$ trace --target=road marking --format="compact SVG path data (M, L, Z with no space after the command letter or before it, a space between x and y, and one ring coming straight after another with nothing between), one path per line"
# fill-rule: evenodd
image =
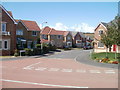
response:
M72 69L64 69L60 70L63 72L72 72Z
M24 67L23 69L27 70L31 70L35 67Z
M89 70L91 74L92 73L102 73L98 70Z
M47 71L57 71L61 69L58 68L51 68Z
M43 70L48 69L43 67L39 67L34 70L45 71Z
M78 70L80 69L76 70L76 72L85 73L87 71L85 70Z
M105 70L105 73L108 74L113 73L114 75L115 71L113 70Z
M75 86L71 86L59 85L50 84L38 83L30 82L18 81L12 80L0 79L1 81L12 82L19 83L26 84L39 85L45 86L58 87L71 88L87 88L89 87L85 87Z
M25 67L30 67L38 64L42 62L37 62L39 63L35 63L27 66Z

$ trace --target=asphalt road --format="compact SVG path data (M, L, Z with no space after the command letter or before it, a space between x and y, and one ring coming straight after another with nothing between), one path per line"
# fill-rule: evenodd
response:
M45 56L43 57L49 58L64 59L72 59L78 62L90 65L100 67L104 67L118 69L118 65L116 64L114 64L100 63L90 59L90 53L92 52L92 48L91 50L87 50L77 49L78 50L73 50L63 51L57 54L56 54Z

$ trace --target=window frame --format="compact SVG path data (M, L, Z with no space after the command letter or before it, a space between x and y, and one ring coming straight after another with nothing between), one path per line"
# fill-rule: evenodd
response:
M2 22L1 24L2 32L6 32L7 30L6 25L7 27L6 22ZM3 23L5 26L5 31L3 31Z
M19 29L16 31L16 35L21 35L22 37L23 33L23 30ZM21 31L22 31L22 32L21 33Z
M3 45L4 49L4 50L8 50L8 40L5 40L4 41ZM7 41L7 48L5 48L5 42Z
M34 31L32 31L32 36L35 36L37 36L37 31ZM36 32L36 35L35 34L35 32Z
M103 45L102 47L99 46L99 43L102 43L100 42L98 42L97 45L98 49L99 48L104 48L104 45L102 42Z

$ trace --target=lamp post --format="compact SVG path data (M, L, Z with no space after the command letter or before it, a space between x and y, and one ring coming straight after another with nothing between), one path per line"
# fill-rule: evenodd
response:
M41 54L43 54L43 48L42 37L43 25L44 23L48 23L47 22L43 22L41 25L41 31L40 35L41 47Z

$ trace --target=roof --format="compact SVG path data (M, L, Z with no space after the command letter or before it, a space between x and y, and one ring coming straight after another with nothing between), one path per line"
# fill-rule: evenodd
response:
M42 43L48 43L50 41L43 39L42 40L41 39Z
M49 34L52 35L64 35L64 31L59 31L52 28Z
M40 31L40 29L36 22L35 21L23 20L16 20L16 22L22 22L22 24L28 29L26 30L33 31Z
M44 28L43 29L41 32L41 34L45 34L46 35L50 33L48 32L50 32L52 28L51 28L47 26Z
M78 32L70 31L71 34L74 38Z
M81 32L79 32L80 36L83 38L85 38L85 35Z
M102 22L101 22L106 28L108 24L109 23Z

